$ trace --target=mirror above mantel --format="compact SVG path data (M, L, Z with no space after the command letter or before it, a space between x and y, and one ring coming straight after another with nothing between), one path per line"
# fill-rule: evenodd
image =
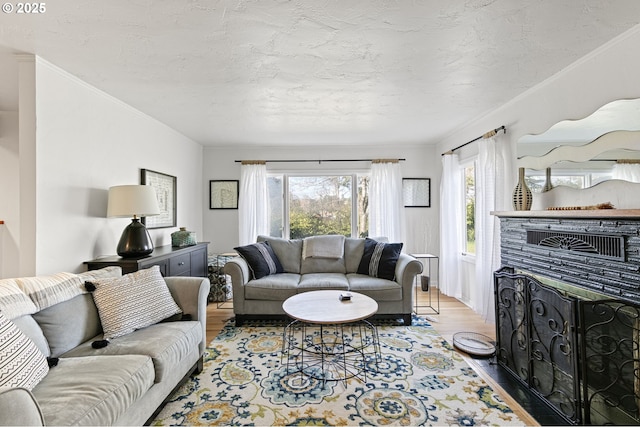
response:
M527 180L534 192L541 191L546 179L545 170L550 167L553 185L565 185L577 188L587 188L611 179L640 180L640 176L635 177L628 172L637 168L640 175L640 99L625 99L611 102L605 105L586 118L575 120L564 120L554 125L543 133L535 135L525 135L519 139L517 145L517 166L526 168Z
M534 194L533 210L546 209L550 207L581 206L605 203L611 203L617 208L640 208L640 153L640 99L625 99L608 103L586 118L575 120L564 120L554 125L545 132L537 135L526 135L519 139L517 145L517 166L525 169L526 180ZM542 192L549 175L554 188L550 191Z

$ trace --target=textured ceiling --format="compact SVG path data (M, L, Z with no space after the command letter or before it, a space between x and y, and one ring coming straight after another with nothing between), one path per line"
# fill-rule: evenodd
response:
M315 0L154 1L148 0L59 0L46 3L47 11L39 16L0 13L0 46L36 54L205 145L253 144L258 145L436 143L445 135L501 105L640 22L640 1L634 0L422 0Z

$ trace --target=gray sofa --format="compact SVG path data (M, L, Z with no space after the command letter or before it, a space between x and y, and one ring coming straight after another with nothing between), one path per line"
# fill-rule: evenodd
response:
M15 295L7 295L7 291L17 279L0 279L0 309L40 350L51 361L58 363L50 367L47 374L31 391L18 387L0 387L0 425L141 425L149 420L177 386L189 375L202 369L202 358L206 344L206 305L209 288L208 278L168 277L164 279L171 295L182 312L166 320L110 340L104 348L96 348L92 344L101 340L102 330L99 313L91 293L85 292L36 312L15 317L16 309L8 305L7 301L15 301ZM94 278L122 277L120 267L108 267L77 275L83 283ZM63 277L51 275L52 282L77 278L67 272ZM5 298L2 306L3 285ZM54 285L49 292L56 293Z
M376 300L379 306L377 315L401 317L406 325L410 325L413 306L413 289L415 278L423 271L422 263L409 255L400 252L396 265L393 280L357 273L365 250L365 239L355 238L344 238L342 257L303 256L305 239L290 240L259 235L257 242L267 242L281 263L283 272L269 275L256 279L248 262L241 256L230 260L225 264L224 272L231 277L233 293L233 304L236 326L242 325L246 320L285 315L281 305L286 299L298 293L315 290L341 290L362 293Z

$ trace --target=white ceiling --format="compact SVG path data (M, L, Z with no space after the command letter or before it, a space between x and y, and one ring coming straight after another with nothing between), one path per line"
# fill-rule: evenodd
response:
M640 22L640 0L223 0L195 1L109 0L59 0L46 3L46 12L37 16L0 13L0 47L0 66L12 49L36 54L85 81L161 121L203 145L261 145L435 143L454 130L509 101ZM6 109L13 92L0 89L0 106Z

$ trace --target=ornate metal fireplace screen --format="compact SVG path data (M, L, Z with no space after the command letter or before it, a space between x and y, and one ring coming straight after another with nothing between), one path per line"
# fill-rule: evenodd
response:
M585 301L580 303L582 373L582 394L584 403L585 421L591 424L600 424L611 423L621 425L639 424L640 384L639 324L640 315L639 306L613 300Z
M542 284L527 274L516 274L508 267L495 273L497 348L498 363L522 382L569 422L575 424L640 424L640 357L639 342L640 306L617 300L586 301L564 296L558 290Z

